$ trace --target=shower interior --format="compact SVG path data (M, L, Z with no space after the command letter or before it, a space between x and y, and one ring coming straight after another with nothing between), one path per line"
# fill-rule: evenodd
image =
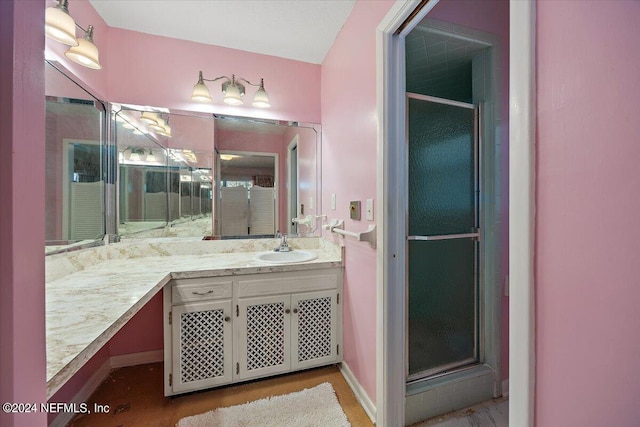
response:
M406 41L408 140L408 239L407 382L419 381L479 363L483 358L483 344L480 329L482 304L480 300L482 259L480 237L481 206L479 202L481 173L480 150L480 110L486 98L484 93L490 44L442 29L437 21L427 19L410 33Z

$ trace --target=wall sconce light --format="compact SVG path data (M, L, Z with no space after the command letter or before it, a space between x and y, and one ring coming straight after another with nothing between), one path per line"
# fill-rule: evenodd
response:
M140 161L142 160L141 156L145 155L145 151L143 148L131 147L127 147L131 152L129 159L131 161ZM127 150L125 148L125 150L123 152Z
M151 149L150 149L149 153L146 158L146 161L149 162L156 162L157 160Z
M161 113L150 111L144 111L140 117L140 121L145 122L150 129L154 130L157 134L168 137L171 137L171 128L169 124L169 117L164 118Z
M88 68L95 69L101 69L99 58L98 50L93 41L93 35L94 27L90 24L86 30L76 23L69 13L68 8L68 0L57 0L58 5L47 8L45 12L45 34L59 42L71 46L65 53L68 58L77 63ZM83 38L77 39L75 35L76 26L85 33Z
M236 79L233 73L231 78L224 76L218 77L214 79L204 79L202 71L200 71L198 81L194 86L191 99L198 102L204 102L209 103L213 101L208 88L204 82L207 81L214 82L220 80L225 80L222 84L221 91L225 94L223 100L226 104L233 105L239 105L243 104L242 97L245 93L245 86L240 81L252 86L258 87L252 105L259 108L266 108L270 107L268 95L264 88L264 79L260 78L260 84L254 84L243 78Z

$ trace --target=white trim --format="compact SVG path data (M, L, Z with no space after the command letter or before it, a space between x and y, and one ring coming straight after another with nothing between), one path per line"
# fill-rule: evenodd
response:
M376 407L373 402L369 397L363 387L359 383L347 364L345 361L339 364L339 368L340 372L353 392L357 400L371 420L375 425L376 421Z
M66 403L82 403L87 401L96 390L108 377L113 370L119 368L163 361L163 350L155 350L151 351L112 356L103 363L92 375L89 379L75 395ZM64 427L70 422L75 415L73 412L61 412L49 425L49 427Z
M109 375L111 371L110 359L107 359L93 374L89 379L68 403L85 403L98 387ZM75 415L73 412L61 412L49 425L49 427L63 427L67 425Z
M405 244L404 218L399 218L406 210L402 203L390 205L388 195L405 185L405 169L396 167L401 159L406 159L404 125L406 107L404 37L439 1L431 0L412 21L412 25L405 27L399 37L393 35L420 3L420 0L396 1L376 29L377 112L378 120L377 153L377 197L378 227L376 260L377 318L376 420L377 425L390 427L404 425L405 411L405 349L406 344L404 310L406 294L404 283L405 270L404 259Z
M511 425L529 427L534 425L535 338L534 275L535 187L535 143L536 113L535 56L536 6L533 0L511 0L510 5L510 84L509 177L509 216L510 220L509 245L510 317L509 322L509 380L513 380L509 402L509 420Z
M142 352L111 356L110 360L111 368L115 369L123 367L135 366L143 364L162 362L164 359L164 354L163 350L154 350L152 351Z

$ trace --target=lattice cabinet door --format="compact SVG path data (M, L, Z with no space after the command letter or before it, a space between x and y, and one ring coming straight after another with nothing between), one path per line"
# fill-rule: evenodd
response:
M173 353L172 380L172 387L174 393L200 389L231 382L233 378L232 331L232 300L211 301L172 306L172 349Z
M338 361L338 347L339 341L337 292L333 290L295 294L291 295L292 319L292 369L299 369Z
M239 313L238 344L236 348L239 354L236 370L237 378L244 379L275 374L290 370L290 327L291 320L290 299L289 295L272 296L249 298L242 298L238 300Z

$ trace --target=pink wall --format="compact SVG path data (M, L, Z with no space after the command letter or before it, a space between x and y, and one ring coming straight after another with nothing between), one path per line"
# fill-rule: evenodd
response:
M566 426L637 426L640 419L640 374L638 329L640 325L640 177L640 131L637 124L638 104L640 97L640 41L637 28L640 21L640 3L600 1L577 3L573 1L538 1L537 6L537 152L535 260L536 296L536 396L535 411L536 425L545 427Z
M110 101L142 105L147 105L191 111L213 112L221 114L290 120L319 123L320 119L320 66L286 59L158 36L114 28L110 28L108 43L108 93ZM214 101L211 105L191 101L190 96L201 69L206 79L234 73L255 83L262 77L272 105L268 110L250 106L255 89L248 86L244 106L234 107L224 104L221 99L220 82L207 83Z
M349 200L360 200L364 207L365 199L376 197L377 131L378 121L376 107L376 28L392 5L392 1L365 2L358 0L322 65L322 95L321 99L323 132L322 173L322 203L329 218L345 219L345 229L356 232L366 230L369 224L367 220L355 221L349 219ZM345 239L346 251L344 286L344 359L371 400L375 402L376 394L376 251L365 244ZM330 210L330 195L336 193L336 211ZM355 85L353 79L344 76L357 77Z
M508 273L508 229L509 225L508 214L508 201L509 116L509 0L464 0L448 1L439 2L433 10L429 13L428 17L460 25L496 35L499 39L499 63L498 78L500 127L497 131L500 138L502 156L499 160L503 178L500 190L502 201L502 208L500 215L502 219L501 238L501 272L497 277L498 282L497 286L502 290ZM501 373L503 380L509 377L509 359L508 355L509 341L509 305L508 298L503 294L501 308Z
M0 267L0 402L42 402L46 401L44 267L44 193L45 121L43 104L44 94L44 27L44 3L36 1L4 0L0 2L0 165ZM46 413L10 414L0 411L0 426L42 426L46 424ZM30 197L23 197L25 187L29 189Z

